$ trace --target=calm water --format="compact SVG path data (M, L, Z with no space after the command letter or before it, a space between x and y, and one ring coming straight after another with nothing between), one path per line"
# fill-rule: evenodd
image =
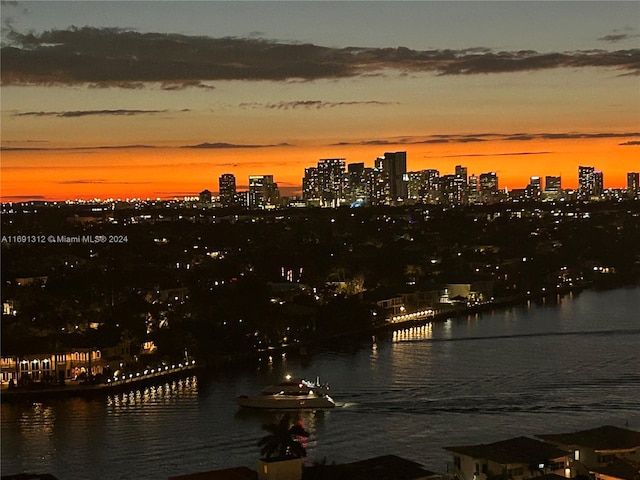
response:
M272 364L204 380L192 379L99 400L75 399L19 406L2 404L1 473L50 472L64 479L154 479L192 472L241 465L253 467L258 456L257 440L263 436L261 425L273 421L274 413L239 410L233 400L236 395L255 392L289 372L330 382L334 398L345 405L330 411L301 413L301 419L310 433L307 463L323 460L340 463L391 453L420 462L429 469L443 472L449 457L443 446L490 442L521 435L560 432L611 424L640 430L640 287L601 292L582 292L537 305L524 306L468 318L456 319L395 333L392 338L364 343L348 350L316 353L306 362L277 358Z

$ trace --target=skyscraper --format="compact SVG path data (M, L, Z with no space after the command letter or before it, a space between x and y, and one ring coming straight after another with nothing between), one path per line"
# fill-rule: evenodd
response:
M235 204L236 198L236 180L234 174L228 173L222 174L219 178L219 194L220 202L222 206L230 206Z
M598 196L602 195L604 191L604 187L603 172L601 171L594 171L593 174L593 191L592 195L597 196Z
M463 178L465 185L467 184L468 176L467 171L467 167L462 166L458 164L455 168L455 175L461 178Z
M578 193L580 197L588 197L594 194L594 182L595 180L594 175L595 169L591 166L578 166Z
M545 192L560 192L561 188L561 177L559 176L546 176L545 179Z
M320 190L318 174L318 167L309 167L305 169L305 174L303 178L302 187L302 191L303 199L308 201L312 200L316 200L320 198Z
M273 175L250 175L249 177L248 204L249 208L264 208L270 206L275 206L279 200L279 191L277 185L273 180Z
M532 176L528 185L526 189L527 197L531 199L539 199L541 194L541 178L538 176Z
M640 172L627 172L627 192L630 196L634 196L640 192Z
M319 160L317 168L320 198L323 205L328 206L338 206L344 199L344 193L346 180L345 171L345 158L333 158L331 159L323 159Z
M399 201L407 200L407 186L405 180L405 174L407 173L406 164L406 152L386 152L383 157L379 157L376 161L376 168L382 171L387 181L388 197L388 201L395 203Z
M479 180L480 188L480 196L481 200L485 202L490 203L494 201L497 195L498 191L498 178L496 172L489 172L480 174Z

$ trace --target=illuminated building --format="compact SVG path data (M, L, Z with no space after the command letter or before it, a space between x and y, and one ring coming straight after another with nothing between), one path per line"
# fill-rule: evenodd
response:
M464 179L465 186L467 183L467 175L468 177L467 171L467 167L462 166L458 164L455 168L455 175L459 177Z
M247 203L249 208L263 208L275 206L279 201L279 191L277 185L273 180L273 175L250 175L249 180L248 201Z
M595 168L590 167L578 166L578 194L583 198L587 198L595 194Z
M560 192L561 190L561 177L559 176L546 176L545 179L545 192Z
M441 192L441 201L444 205L451 206L462 205L466 203L467 196L465 179L458 175L445 175L440 178Z
M498 178L496 172L489 172L480 174L479 180L480 188L480 194L482 202L492 203L497 196L498 192Z
M541 178L538 176L532 176L528 185L526 189L527 198L532 199L539 199L541 194L542 187L541 186Z
M628 172L627 175L627 194L632 197L636 196L640 191L640 172Z
M348 179L345 173L345 158L334 158L332 159L322 159L318 161L317 167L306 168L302 188L303 198L309 202L315 202L322 206L337 206L345 202L345 198L348 188Z
M370 189L368 178L371 174L371 168L365 168L364 163L359 163L347 164L347 191L345 194L346 200L350 203L356 202L369 203Z
M219 191L220 203L224 206L230 206L236 203L236 180L234 174L227 173L223 174L219 177Z
M305 169L305 174L303 178L302 185L302 191L303 199L309 201L315 200L319 200L320 194L319 180L318 175L318 171L317 167L310 167Z
M337 206L344 201L345 179L345 158L334 158L332 159L320 159L317 166L317 170L319 189L319 195L323 206Z
M399 201L403 201L407 199L407 186L405 180L405 174L407 173L406 164L407 157L406 152L386 152L383 157L376 158L376 168L382 172L387 183L386 187L387 191L387 202L394 204Z

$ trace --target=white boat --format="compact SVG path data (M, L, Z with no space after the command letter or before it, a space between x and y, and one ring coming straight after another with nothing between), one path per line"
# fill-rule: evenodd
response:
M328 394L329 388L327 384L320 384L319 381L314 382L300 378L293 378L287 374L284 381L275 385L271 385L255 395L244 395L236 397L236 403L243 407L247 407L267 409L308 409L331 408L335 407L335 402Z

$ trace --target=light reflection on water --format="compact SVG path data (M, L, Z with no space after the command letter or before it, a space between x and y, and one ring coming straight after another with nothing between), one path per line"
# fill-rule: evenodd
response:
M281 412L239 409L234 402L235 395L253 393L291 373L331 383L330 393L340 406L330 411L300 411L299 420L310 434L307 444L309 464L326 458L329 463L359 460L382 454L396 454L422 463L431 470L443 471L449 457L443 446L497 441L515 436L575 430L609 423L640 430L637 400L640 396L640 320L637 316L640 287L606 292L593 292L476 315L399 330L385 338L372 338L358 346L315 353L304 361L293 357L265 359L253 370L221 372L209 378L191 378L98 399L71 399L24 405L2 405L2 473L52 472L62 480L98 478L107 479L156 478L241 465L254 467L259 452L258 441L265 433L261 426L277 421Z

